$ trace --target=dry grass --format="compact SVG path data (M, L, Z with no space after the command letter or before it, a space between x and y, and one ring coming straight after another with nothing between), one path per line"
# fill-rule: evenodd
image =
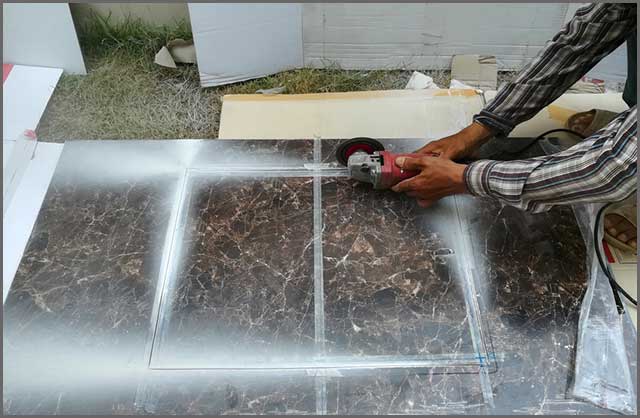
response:
M167 41L176 37L189 38L190 34L186 24L181 23L173 27L151 28L138 21L130 21L114 26L106 19L95 17L88 25L77 29L88 69L88 76L63 75L37 130L40 140L61 142L67 139L144 139L217 138L222 95L236 93L254 93L258 90L284 86L287 93L305 93L400 89L404 87L412 72L403 70L350 71L338 69L303 69L284 72L259 79L222 87L202 89L199 83L197 67L193 65L181 66L177 69L166 69L153 64L154 53ZM449 86L449 71L423 71L431 76L437 84L444 87Z

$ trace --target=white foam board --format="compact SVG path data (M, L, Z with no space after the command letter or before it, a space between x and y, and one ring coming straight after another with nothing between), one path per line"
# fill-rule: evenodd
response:
M7 295L23 254L56 166L64 144L38 143L33 159L29 161L19 187L16 191L3 219L3 304Z
M189 9L202 87L214 86L247 80L302 66L302 32L301 23L302 6L298 4L230 4L219 3L213 4L191 3Z
M9 156L12 151L15 144L15 140L3 140L2 144L3 160L3 173L4 175L4 170L8 161Z
M56 68L33 67L18 65L14 65L3 85L3 140L14 140L28 129L35 130L54 90L62 73L62 69Z
M6 165L3 165L3 218L6 213L13 197L15 194L25 173L29 163L33 156L37 146L36 134L32 131L26 131L25 135L21 135L14 143L10 155L7 160Z
M17 64L61 68L70 73L77 74L86 74L86 70L69 7L67 3L3 3L3 62Z

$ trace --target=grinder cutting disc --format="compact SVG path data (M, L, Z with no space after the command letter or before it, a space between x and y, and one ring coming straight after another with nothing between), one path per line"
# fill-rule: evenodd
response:
M336 157L338 162L343 166L347 166L348 158L353 154L357 152L364 152L368 154L371 154L376 151L383 151L384 147L380 142L372 138L364 137L357 137L347 140L339 145L336 151Z

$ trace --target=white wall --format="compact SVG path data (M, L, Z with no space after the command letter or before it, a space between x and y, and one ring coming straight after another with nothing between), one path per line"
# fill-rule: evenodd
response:
M449 69L452 55L463 54L496 55L499 69L518 69L538 52L541 47L561 28L567 11L567 4L468 4L454 3L407 4L395 3L365 4L334 3L330 4L305 4L303 10L304 62L306 66L321 67L333 64L348 69L395 68L424 69Z
M623 82L626 80L627 70L627 58L626 43L618 48L594 67L587 75L589 77L608 81ZM569 3L564 22L568 22L579 8L587 5L590 3Z

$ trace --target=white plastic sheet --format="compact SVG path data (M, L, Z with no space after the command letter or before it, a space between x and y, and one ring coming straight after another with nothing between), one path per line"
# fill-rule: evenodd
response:
M601 205L574 206L574 211L578 220L588 253L587 260L589 272L589 286L582 302L576 351L575 374L572 390L573 396L590 402L598 406L621 413L635 415L637 411L637 398L635 385L637 370L637 338L635 329L627 313L618 314L612 288L599 265L595 252L593 233L596 215ZM602 222L597 236L602 236Z

